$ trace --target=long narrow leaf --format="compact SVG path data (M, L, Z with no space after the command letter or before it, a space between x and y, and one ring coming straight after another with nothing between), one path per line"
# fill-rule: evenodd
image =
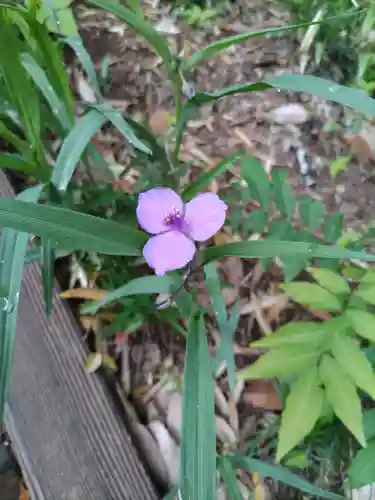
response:
M147 238L145 234L128 226L100 218L66 209L44 205L36 205L13 199L9 197L0 197L0 225L23 231L27 231L31 234L51 239L53 247L68 250L80 249L85 251L103 253L115 255L140 255L141 249Z
M197 319L192 317L188 335L184 375L183 405L180 476L181 484L181 492L183 500L216 500L216 439L213 384L210 359L203 315Z
M191 58L185 61L183 67L187 70L197 66L201 61L213 56L235 44L241 43L251 38L272 35L277 35L288 30L293 30L306 27L317 24L322 24L330 22L334 20L352 17L364 12L364 9L359 11L349 12L317 21L315 22L311 21L307 22L282 26L278 27L266 28L261 30L248 32L224 38L224 39L212 43L192 55Z
M156 52L162 59L167 69L170 76L172 76L173 71L172 62L173 58L169 50L167 42L161 38L156 30L149 24L128 9L111 0L89 0L89 3L105 10L116 16L125 22L146 39Z
M146 276L133 279L117 289L108 292L104 298L100 300L86 304L81 309L82 314L96 313L99 309L123 298L129 296L142 294L171 293L177 290L181 284L181 278L171 275L169 276Z
M11 370L16 331L16 322L20 290L24 265L24 261L28 242L28 234L24 232L18 232L11 229L4 229L2 233L0 247L0 288L1 292L0 329L1 333L0 338L0 420L2 417L7 396ZM30 202L36 202L40 195L42 187L38 186L24 191L18 198L22 200L26 200Z
M305 256L311 259L317 257L331 259L358 259L371 262L375 262L375 255L360 251L351 250L335 246L312 244L303 242L268 240L255 241L237 242L211 247L202 252L203 261L207 262L227 256L234 256L244 258L249 258L281 257Z
M52 169L43 168L26 160L24 157L16 154L6 153L0 153L0 169L6 169L15 170L37 179L40 181L45 182L49 180ZM1 128L0 130L0 137L1 135Z
M54 251L50 240L46 238L42 238L41 249L41 259L42 277L44 297L45 307L46 314L49 315L52 309L53 284L54 276Z
M320 488L314 485L283 467L269 464L256 459L236 454L229 454L228 457L237 468L241 468L251 472L257 472L262 476L271 478L298 489L312 495L330 500L343 500L342 496Z

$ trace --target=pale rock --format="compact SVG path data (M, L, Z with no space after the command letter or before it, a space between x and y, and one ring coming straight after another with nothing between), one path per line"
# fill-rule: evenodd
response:
M169 428L178 435L181 436L182 414L182 396L176 391L171 397L168 405L166 421Z
M175 442L162 422L156 420L149 423L149 428L154 436L159 446L160 451L168 470L169 482L171 486L178 484L179 479L180 457L180 448Z
M308 121L310 117L310 115L306 108L300 104L296 103L289 103L274 109L268 115L269 120L275 123L283 125L297 125L302 124Z

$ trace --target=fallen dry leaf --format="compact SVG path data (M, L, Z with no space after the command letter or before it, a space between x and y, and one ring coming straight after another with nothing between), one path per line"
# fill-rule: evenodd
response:
M288 103L273 110L267 115L268 119L273 122L282 125L288 125L286 124L295 125L302 124L309 120L310 116L308 112L305 107L300 104L296 103Z
M168 130L170 122L170 117L169 113L165 110L161 109L157 109L151 114L149 121L149 125L152 131L156 134L164 134Z
M22 485L21 484L21 489L20 493L19 500L30 500L30 497L27 489Z
M255 407L274 411L282 409L282 404L276 389L272 381L264 380L252 380L247 386L244 393L244 401L249 404Z
M70 299L74 298L78 299L99 300L105 297L107 291L99 289L93 288L76 288L72 289L59 293L61 297Z

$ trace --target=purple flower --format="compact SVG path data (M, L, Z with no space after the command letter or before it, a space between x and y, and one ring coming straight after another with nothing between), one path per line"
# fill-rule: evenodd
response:
M215 193L201 193L184 205L180 196L171 189L159 187L139 194L138 204L136 212L139 224L147 232L153 235L143 248L143 255L149 266L155 270L156 275L162 276L169 271L185 267L193 258L196 251L195 241L202 242L207 240L220 230L224 223L226 215L227 206Z

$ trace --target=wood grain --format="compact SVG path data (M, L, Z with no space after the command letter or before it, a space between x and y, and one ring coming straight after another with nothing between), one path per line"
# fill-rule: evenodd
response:
M59 296L57 287L53 299L53 310L49 318L45 316L39 266L36 262L26 265L20 299L17 332L17 337L9 402L5 414L5 425L13 444L14 451L22 469L32 500L154 500L158 497L132 443L126 428L113 403L103 381L98 374L88 375L84 369L85 349L79 329L68 307ZM12 195L12 190L5 175L0 171L0 195Z

